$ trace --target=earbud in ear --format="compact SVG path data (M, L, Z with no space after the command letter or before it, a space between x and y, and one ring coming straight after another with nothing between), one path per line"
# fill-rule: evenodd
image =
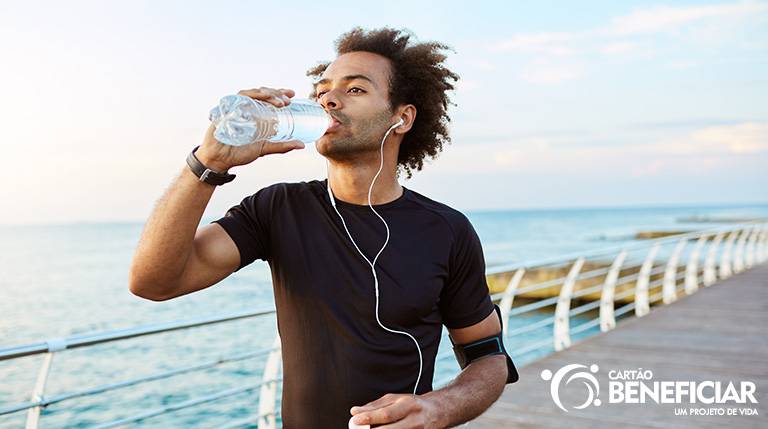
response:
M399 122L398 121L397 126L403 125L404 124L404 120L402 117Z

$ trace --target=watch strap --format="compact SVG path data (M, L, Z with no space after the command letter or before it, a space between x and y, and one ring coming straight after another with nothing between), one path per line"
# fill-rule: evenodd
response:
M216 186L231 182L236 176L235 174L223 173L213 170L204 165L195 155L195 151L200 147L196 146L188 155L186 161L193 173L198 177L199 181L207 183Z

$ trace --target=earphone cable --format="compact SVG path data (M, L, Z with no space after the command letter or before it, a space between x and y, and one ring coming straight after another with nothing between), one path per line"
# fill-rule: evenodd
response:
M402 124L402 120L388 129L383 138L380 147L380 166L370 185L368 195L368 205L374 213L384 224L386 231L386 238L384 244L375 257L372 262L368 259L358 246L352 236L343 217L337 208L330 186L330 178L328 177L327 188L331 204L334 209L341 220L347 234L357 251L371 267L374 280L376 304L375 310L376 320L381 327L388 332L400 334L407 336L415 343L419 358L419 371L413 393L415 396L422 375L423 367L423 358L420 346L414 336L407 332L391 329L385 326L381 321L379 315L379 290L378 279L375 268L375 263L388 243L390 235L390 231L388 225L381 215L374 209L371 200L372 189L383 168L383 163L384 159L383 152L383 147L387 137L394 128ZM326 158L327 176L328 176L328 161Z

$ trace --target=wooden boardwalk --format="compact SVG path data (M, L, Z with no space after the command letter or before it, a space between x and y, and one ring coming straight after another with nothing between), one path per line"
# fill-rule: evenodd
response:
M500 399L485 413L466 427L474 429L495 428L730 428L768 428L768 304L768 264L762 264L710 286L667 306L656 307L645 317L626 320L612 331L583 341L562 352L556 353L521 368L519 382L508 386ZM658 404L654 402L642 404L608 403L608 374L610 370L635 370L639 368L653 371L653 381L722 381L724 388L731 380L738 388L741 381L751 381L757 385L756 398L759 404ZM586 365L597 364L599 368L595 375L599 382L601 405L565 412L554 405L550 392L550 382L542 379L541 374L544 369L554 372L565 365L574 363ZM758 411L759 416L687 416L675 415L675 407L709 409L750 408ZM563 404L579 405L588 397L588 390L579 379L567 385L564 378L560 392ZM709 396L713 391L709 389L704 392Z

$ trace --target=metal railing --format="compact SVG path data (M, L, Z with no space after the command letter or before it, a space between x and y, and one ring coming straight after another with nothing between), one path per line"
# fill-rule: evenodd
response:
M656 239L639 241L629 244L605 247L595 250L494 267L486 271L487 275L506 275L503 291L490 295L501 309L505 342L511 355L516 361L539 356L547 352L564 350L572 345L574 336L593 330L604 332L614 329L618 318L627 317L631 311L638 318L648 314L652 305L672 303L682 296L694 293L701 287L707 287L720 280L768 260L768 223L750 223L718 227ZM454 355L448 351L437 356L438 360L450 359ZM438 387L450 381L451 377L436 381ZM578 325L572 326L575 316L580 316ZM594 317L587 317L594 312Z
M699 289L768 260L768 223L753 223L705 230L568 255L494 267L485 271L488 276L510 276L504 290L491 296L502 310L503 328L508 350L516 360L527 356L566 349L573 344L575 336L599 328L603 332L614 329L618 319L633 311L637 318L648 314L653 305L674 303L680 296L694 293ZM0 349L0 362L32 355L45 355L29 401L0 407L0 416L27 411L26 429L38 428L42 408L70 400L215 367L228 363L267 356L261 382L232 388L98 424L93 428L109 428L122 426L180 410L259 390L259 409L255 416L226 423L226 427L232 429L254 424L262 428L275 428L279 413L276 409L281 358L280 339L276 334L272 347L253 352L228 356L168 371L52 396L45 396L45 388L54 355L66 350L125 340L132 338L240 320L275 316L275 309L261 309L119 330L78 335ZM449 351L436 356L438 361L453 358ZM531 315L539 317L546 311L552 312L545 318L531 322ZM448 382L453 376L435 382L439 386ZM595 310L597 315L589 320L584 316ZM576 326L570 326L574 319L582 321ZM511 320L521 326L511 327ZM525 340L535 332L539 334Z
M218 366L225 363L240 361L273 354L280 349L274 347L253 352L222 357L216 360L115 383L106 384L72 392L46 397L44 393L54 355L65 350L119 341L137 337L151 335L240 320L275 315L274 308L243 311L208 317L162 323L132 328L49 339L41 342L0 349L0 361L10 360L33 355L45 354L30 401L0 407L0 416L26 410L27 414L26 428L31 429L39 427L40 411L47 406L76 398L95 395L110 391ZM203 403L210 402L276 384L277 376L256 384L232 389L170 406L147 411L129 418L118 419L93 426L97 428L106 428L115 427L143 420L170 412L193 407ZM265 414L259 419L274 420L274 412Z

